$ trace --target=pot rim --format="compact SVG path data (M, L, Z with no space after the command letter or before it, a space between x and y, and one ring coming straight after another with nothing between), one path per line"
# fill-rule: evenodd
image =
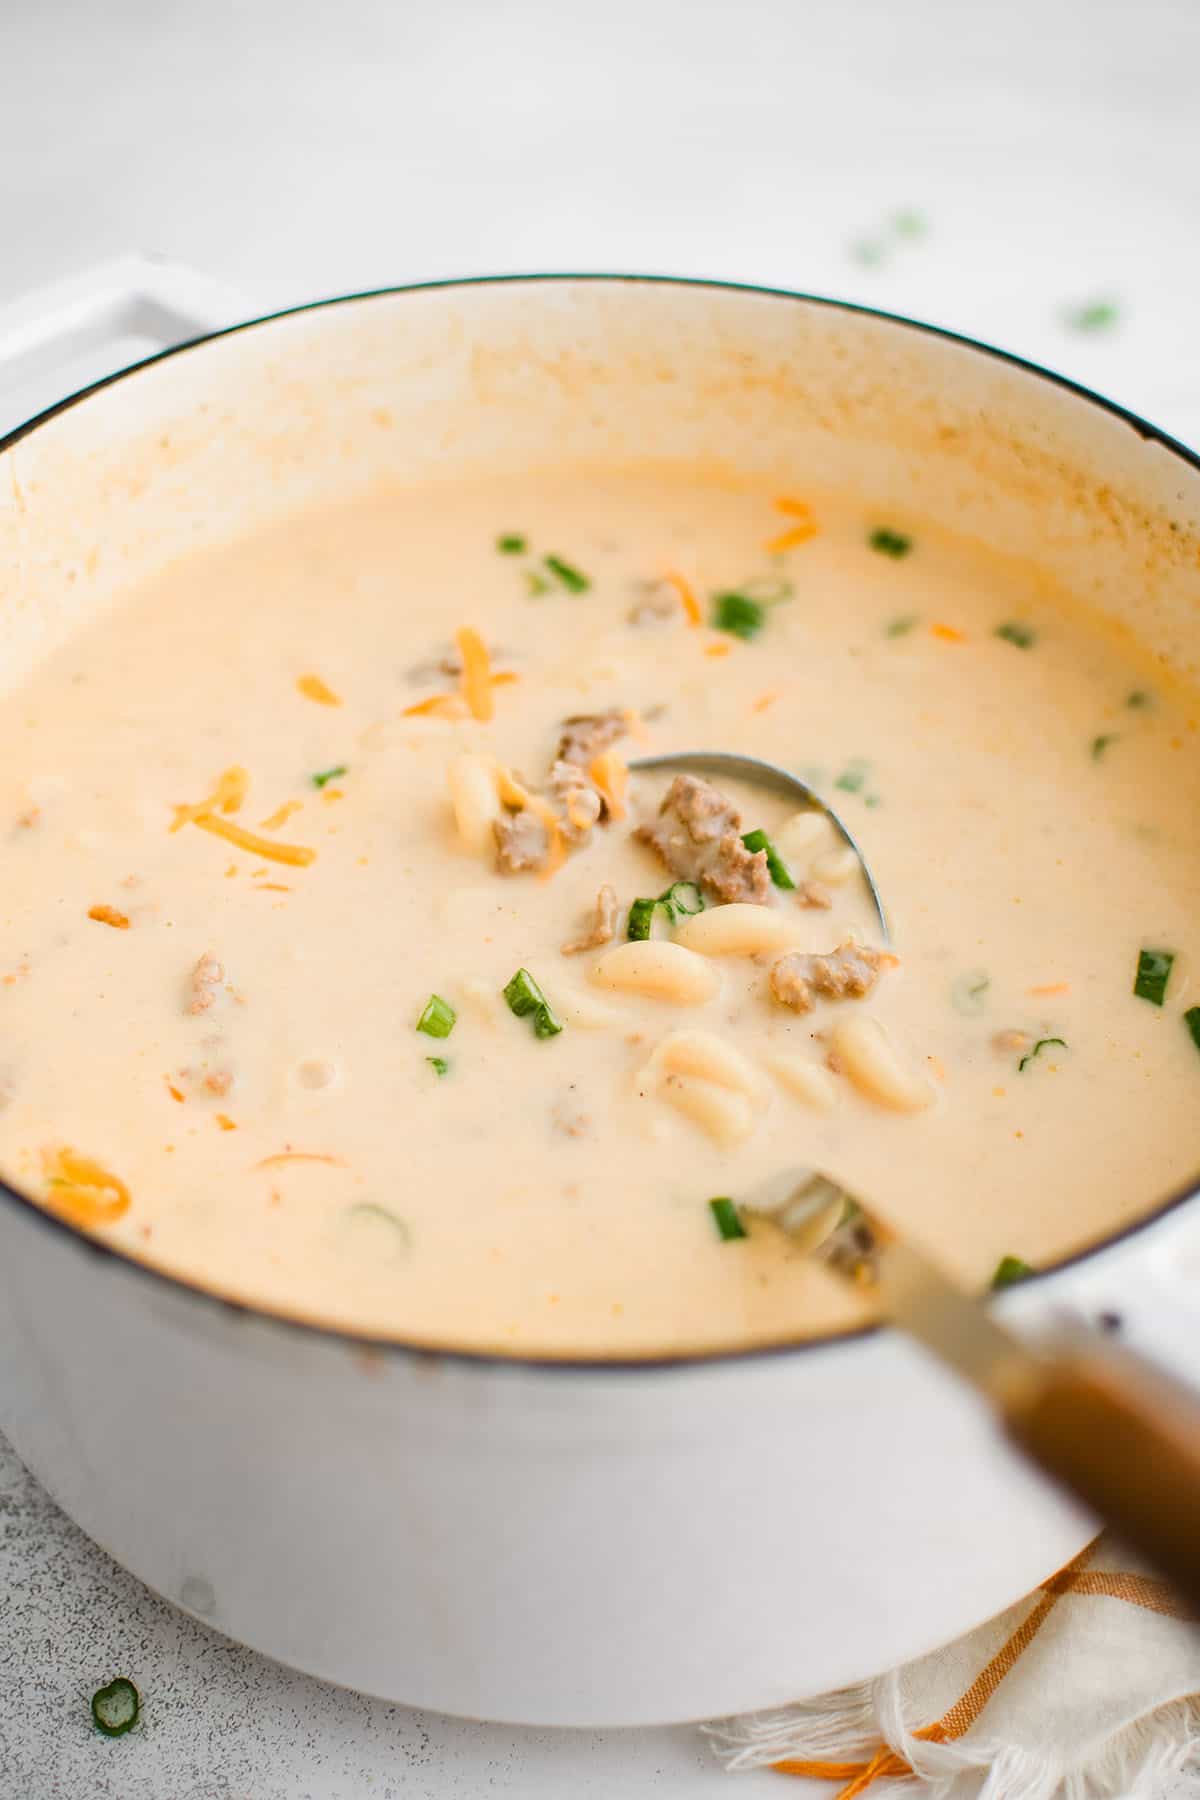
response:
M878 320L948 342L1016 368L1077 397L1130 427L1143 440L1157 444L1200 474L1200 454L1130 410L1090 388L1029 359L948 328L861 303L761 284L676 275L557 271L439 278L333 295L284 308L205 333L154 353L79 389L0 436L0 456L43 425L101 391L187 350L291 317L371 300L411 294L521 285L587 284L618 286L658 286L755 295ZM881 1337L891 1327L878 1323L815 1337L723 1350L689 1350L624 1357L528 1355L502 1350L470 1350L335 1326L234 1298L143 1261L130 1251L94 1237L46 1209L0 1176L0 1200L99 1258L112 1259L127 1270L214 1309L360 1351L366 1349L403 1358L546 1373L625 1374L639 1372L672 1372L834 1350L849 1343ZM1138 1237L1200 1194L1200 1169L1190 1181L1167 1196L1153 1210L1102 1239L1037 1270L1021 1284L1029 1287Z

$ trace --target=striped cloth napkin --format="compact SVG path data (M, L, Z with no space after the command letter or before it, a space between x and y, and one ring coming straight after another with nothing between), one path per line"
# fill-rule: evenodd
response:
M852 1800L869 1790L876 1800L1132 1800L1177 1800L1200 1791L1200 1630L1168 1588L1104 1536L1027 1598L955 1643L872 1682L783 1708L704 1727L731 1772L753 1768L841 1783L837 1800Z

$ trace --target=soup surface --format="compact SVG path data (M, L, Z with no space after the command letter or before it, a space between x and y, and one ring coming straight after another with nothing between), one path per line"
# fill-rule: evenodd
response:
M814 1165L873 1200L979 1287L1007 1255L1037 1266L1146 1212L1200 1164L1200 1017L1191 951L1200 904L1196 711L1136 646L1022 567L919 521L880 517L860 500L591 473L378 497L182 563L55 654L8 703L0 793L0 1167L17 1186L138 1257L222 1292L319 1321L441 1345L592 1354L732 1346L823 1332L862 1319L869 1303L804 1256L755 1205L781 1173ZM886 947L857 865L819 815L715 776L713 787L625 769L628 760L683 748L750 752L790 766L835 802L869 858L891 915Z

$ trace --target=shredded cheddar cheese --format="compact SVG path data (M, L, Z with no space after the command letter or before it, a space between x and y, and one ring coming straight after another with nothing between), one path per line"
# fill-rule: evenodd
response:
M704 653L707 657L718 658L728 656L731 652L732 647L729 642L713 642L706 646Z
M90 1226L112 1223L127 1211L132 1201L127 1185L96 1160L67 1147L43 1153L43 1166L47 1183L47 1204L75 1225Z
M295 799L284 802L268 817L260 822L260 830L276 830L281 828L287 821L291 817L303 808L303 802Z
M340 698L317 674L307 673L297 678L297 690L305 697L317 703L329 706L338 706L342 703Z
M463 702L457 694L441 693L430 696L426 699L404 708L401 717L427 716L448 717L463 717Z
M683 575L676 571L666 571L664 579L676 589L688 621L693 626L699 626L702 622L702 611L697 597L692 587Z
M214 810L229 814L239 811L245 800L249 785L249 774L243 767L234 765L221 773L210 796L199 803L174 807L175 818L170 828L172 832Z
M130 928L130 921L127 915L112 907L104 904L93 905L89 910L88 917L93 920L121 930L126 930Z
M217 1113L215 1116L216 1123L222 1131L232 1131L237 1129L235 1122L227 1115L223 1113Z
M965 641L965 634L956 628L944 623L935 623L930 626L931 635L942 641L950 643L961 643Z
M589 769L590 778L603 797L611 819L618 820L623 819L627 811L626 798L629 776L628 768L624 760L614 748L609 748L596 757L592 762Z
M333 1155L321 1153L310 1153L286 1151L268 1156L254 1165L255 1170L293 1163L313 1163L341 1167L345 1166L344 1159Z
M461 687L463 696L473 717L480 721L490 720L494 713L494 700L488 651L478 632L471 626L462 626L456 631L455 639L462 661Z
M764 547L769 554L780 554L797 547L810 540L818 534L818 528L814 521L805 521L768 540Z
M1070 992L1070 982L1062 981L1056 983L1034 986L1027 990L1028 994L1033 997L1049 997L1065 995Z
M268 860L303 867L309 866L316 858L316 850L303 846L277 843L238 826L231 821L211 814L203 814L192 821L198 828L225 839L240 848Z
M783 496L777 498L774 502L775 509L782 514L802 519L809 519L811 515L811 507L805 500Z

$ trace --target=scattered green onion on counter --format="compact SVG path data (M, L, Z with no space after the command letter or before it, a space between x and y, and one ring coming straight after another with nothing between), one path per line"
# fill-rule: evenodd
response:
M122 1677L97 1690L91 1698L91 1713L97 1729L108 1737L117 1737L125 1734L136 1724L140 1713L140 1696L132 1681Z

